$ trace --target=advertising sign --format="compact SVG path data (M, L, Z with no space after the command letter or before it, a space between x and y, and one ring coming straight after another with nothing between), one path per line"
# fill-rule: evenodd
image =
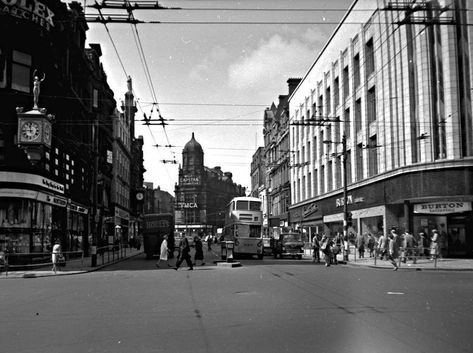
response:
M433 214L446 214L463 212L472 210L472 202L455 202L445 201L443 202L439 202L416 204L414 206L414 213Z

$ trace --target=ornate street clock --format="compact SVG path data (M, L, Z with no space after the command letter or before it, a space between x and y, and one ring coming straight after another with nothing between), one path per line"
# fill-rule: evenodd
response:
M34 110L23 113L22 111L18 111L18 143L20 146L25 145L42 145L46 147L51 147L51 118L49 114L47 116L45 108L40 110Z

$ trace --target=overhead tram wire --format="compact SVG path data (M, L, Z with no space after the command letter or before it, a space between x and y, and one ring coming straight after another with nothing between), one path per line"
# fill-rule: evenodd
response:
M142 49L141 40L139 38L139 34L136 27L136 37L134 32L133 33L138 46L141 47L139 50L140 59L145 69L145 74L150 85L152 97L153 100L157 101L157 99L147 65L146 60L144 53ZM107 26L108 21L105 17L101 10L101 8L97 8L100 17L98 22L102 23L104 26L114 49L121 66L127 80L129 75L128 75L120 56L117 48L109 30ZM129 13L127 18L131 21L125 21L136 25L136 22L134 18L132 13ZM148 128L153 141L156 145L156 140L152 131L149 126ZM143 111L140 105L139 100L137 100L137 105L140 106L140 110ZM169 139L165 131L165 134L169 144ZM171 151L175 158L175 153L171 150ZM133 89L133 93L136 97L136 95ZM143 55L143 60L141 56L141 55ZM144 65L143 63L144 59Z

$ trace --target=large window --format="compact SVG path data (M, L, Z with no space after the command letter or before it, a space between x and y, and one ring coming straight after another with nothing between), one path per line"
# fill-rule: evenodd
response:
M25 92L30 92L31 62L31 56L28 54L14 50L12 54L12 89L13 89Z
M365 47L365 54L366 70L366 74L369 75L375 71L374 50L373 43L373 39L371 38L366 42Z

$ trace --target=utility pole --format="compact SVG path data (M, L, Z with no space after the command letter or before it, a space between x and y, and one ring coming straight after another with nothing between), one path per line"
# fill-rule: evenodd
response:
M91 259L91 266L96 268L97 264L97 260L98 226L99 215L98 214L98 170L99 165L98 138L98 121L96 116L93 127L93 153L94 157L93 178L93 204L92 217L93 215L92 224L92 236Z
M347 206L348 201L347 188L348 181L347 180L347 142L346 135L344 132L342 139L342 156L343 178L343 237L344 241L347 241L346 248L344 253L345 261L348 261L349 239L348 238L348 204Z

